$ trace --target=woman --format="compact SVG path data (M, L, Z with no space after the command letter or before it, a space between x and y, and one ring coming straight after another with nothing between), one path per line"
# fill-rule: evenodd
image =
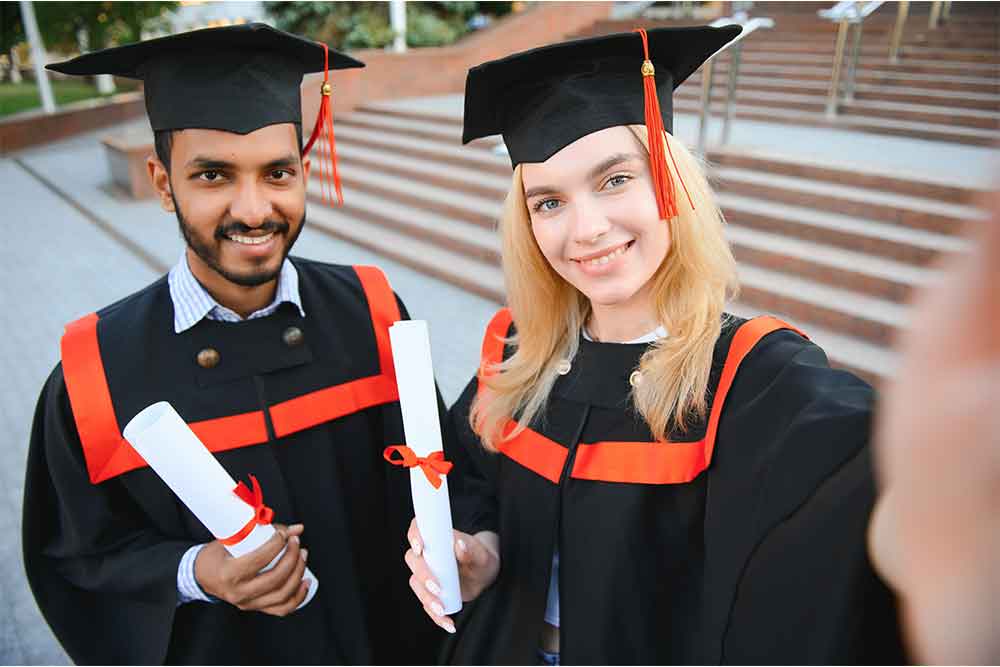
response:
M744 321L723 312L736 287L735 263L724 238L723 219L699 164L670 133L670 91L740 31L731 27L664 29L605 37L550 46L482 65L470 71L466 92L465 140L502 132L515 168L500 227L509 308L497 313L484 337L482 367L453 408L447 453L456 466L451 478L463 596L467 601L447 658L457 663L557 663L873 662L901 660L892 599L866 562L864 534L873 494L867 439L873 390L855 376L830 368L822 351L799 332L771 317ZM411 586L432 619L453 632L452 619L442 616L437 585L421 556L419 532L411 525Z

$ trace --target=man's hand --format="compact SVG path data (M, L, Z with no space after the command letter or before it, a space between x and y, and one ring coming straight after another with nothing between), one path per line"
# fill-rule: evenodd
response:
M500 568L499 549L499 539L495 532L483 531L474 536L454 530L454 546L459 574L462 598L465 603L475 599L496 580ZM407 536L411 547L403 557L412 573L409 584L428 615L435 623L450 633L455 633L455 627L451 618L445 615L439 596L441 591L440 584L431 572L423 556L423 544L414 518L410 525Z
M245 611L257 611L282 617L294 611L305 598L308 591L308 582L303 581L308 551L300 548L299 537L305 529L300 523L289 527L275 524L275 535L256 550L235 559L218 540L211 542L199 553L195 563L195 577L204 591ZM272 569L261 572L284 548L285 552Z

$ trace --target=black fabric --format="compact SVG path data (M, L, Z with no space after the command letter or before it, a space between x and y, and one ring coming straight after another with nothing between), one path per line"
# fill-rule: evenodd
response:
M258 23L197 30L88 53L64 62L47 65L48 69L70 75L110 74L143 81L147 111L153 131L192 128L213 129L245 134L268 125L290 122L302 125L300 83L304 74L324 71L324 54L322 44ZM330 49L329 69L362 68L364 63Z
M501 568L496 583L457 615L458 634L446 644L444 659L457 664L534 664L543 619L554 548L560 551L560 635L562 664L897 663L904 661L892 595L873 573L865 553L865 533L874 490L867 446L873 389L847 372L831 369L820 347L785 329L766 336L745 359L727 396L710 468L687 484L626 484L570 478L578 443L605 441L648 442L654 438L631 404L628 378L647 346L587 343L554 388L544 415L534 420L533 428L568 449L561 482L556 485L505 456L486 453L468 425L468 411L477 386L474 378L449 414L447 446L456 466L450 478L456 527L469 532L492 529L500 534ZM713 393L739 319L729 318L715 348L709 390ZM674 442L700 440L706 429L704 422L670 438Z
M284 618L238 610L230 605L193 602L176 607L176 575L181 556L191 546L214 538L148 467L94 485L90 484L61 369L57 365L39 399L29 450L23 517L24 558L28 578L41 611L70 656L78 663L326 664L335 663L426 663L433 660L441 633L413 600L402 555L412 511L408 475L390 469L380 456L385 445L404 442L398 402L372 408L269 442L219 453L216 457L236 480L256 475L278 523L304 523L303 546L310 550L309 566L321 582L317 596L305 607ZM183 334L175 334L168 287L165 279L102 311L98 336L117 416L121 425L151 402L168 399L188 422L263 409L307 392L377 373L379 366L371 319L360 281L352 269L295 259L306 318L283 306L274 316L238 323L202 322ZM199 381L205 371L194 361L199 347L208 343L220 350L220 382ZM304 330L306 340L296 349L286 346L279 335L290 322Z
M502 134L513 164L543 162L567 145L593 132L615 126L644 123L643 50L640 36L636 33L620 33L612 35L581 39L545 46L484 63L469 70L466 81L463 143L494 134ZM664 128L672 131L672 92L706 60L741 33L740 26L659 28L648 30L650 59L655 68L657 91Z

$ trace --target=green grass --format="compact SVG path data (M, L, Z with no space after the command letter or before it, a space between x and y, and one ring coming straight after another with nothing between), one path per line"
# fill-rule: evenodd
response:
M17 84L5 82L0 84L0 117L32 109L41 107L41 99L36 85L32 82L24 82ZM51 81L51 83L57 106L86 99L101 97L96 88L88 82L82 81Z

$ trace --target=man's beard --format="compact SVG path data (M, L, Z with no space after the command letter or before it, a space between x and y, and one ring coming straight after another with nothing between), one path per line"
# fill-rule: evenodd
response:
M305 223L305 211L293 236L288 237L283 249L281 260L273 271L264 269L250 274L241 274L230 271L223 267L216 249L198 237L197 233L187 223L175 198L174 199L175 212L181 233L186 243L206 265L230 282L245 287L254 287L265 284L277 278L285 259L296 241ZM239 221L219 225L214 232L214 241L221 242L234 233L246 235L253 231L273 232L287 237L291 226L286 222L268 220L260 226L252 228Z

